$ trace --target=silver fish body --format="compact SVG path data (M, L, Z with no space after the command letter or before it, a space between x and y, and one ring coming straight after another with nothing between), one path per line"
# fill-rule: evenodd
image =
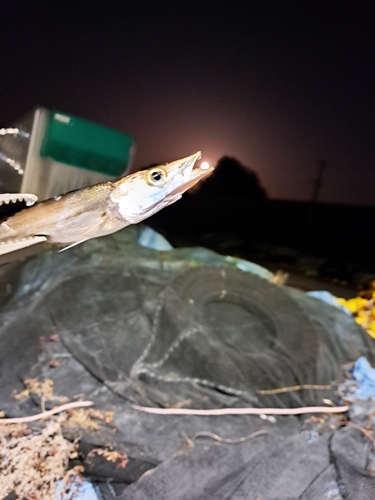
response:
M208 169L193 168L200 155L199 151L198 153L174 162L138 172L115 181L109 181L68 193L30 206L9 217L0 224L0 255L21 248L43 241L66 246L73 246L86 240L115 232L127 226L141 221L181 198L183 193L212 171L212 166Z

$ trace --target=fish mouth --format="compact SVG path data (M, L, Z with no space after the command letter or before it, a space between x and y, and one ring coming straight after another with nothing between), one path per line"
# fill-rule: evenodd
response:
M202 169L199 167L197 168L193 168L191 172L189 180L182 185L180 189L177 189L177 192L181 192L182 193L193 187L196 184L204 178L213 172L214 168L215 167L210 167L206 169Z
M196 184L201 180L212 173L215 167L210 166L207 168L201 168L200 166L196 166L196 161L201 158L201 153L200 151L190 156L177 161L170 164L171 168L171 173L182 172L182 182L179 178L179 185L174 188L169 195L174 195L181 194L181 195Z

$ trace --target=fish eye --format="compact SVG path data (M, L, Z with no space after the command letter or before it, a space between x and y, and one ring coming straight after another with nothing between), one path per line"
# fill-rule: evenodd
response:
M153 181L158 182L162 179L162 174L160 172L156 171L151 173L151 177Z
M147 172L147 177L146 179L148 184L152 186L161 187L165 185L167 176L166 172L161 168L153 168Z

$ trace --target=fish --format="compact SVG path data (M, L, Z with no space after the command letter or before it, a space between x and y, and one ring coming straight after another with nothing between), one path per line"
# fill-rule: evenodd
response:
M88 240L113 233L129 225L139 223L171 204L179 200L185 192L213 171L213 167L202 168L195 165L201 155L201 151L194 154L178 160L127 175L116 180L104 182L60 195L45 201L37 202L37 197L32 194L9 194L0 195L0 201L10 206L16 202L23 202L26 206L0 223L0 256L38 243L47 242L61 247L62 251Z

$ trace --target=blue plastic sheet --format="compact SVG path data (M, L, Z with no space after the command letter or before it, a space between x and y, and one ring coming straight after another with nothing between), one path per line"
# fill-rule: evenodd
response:
M267 269L255 263L234 257L226 256L225 260L239 269L245 272L248 272L259 276L270 281L273 275L268 269Z
M322 290L324 291L313 291L307 292L307 295L311 296L328 304L336 307L342 310L347 314L351 316L352 316L352 314L347 308L343 306L339 303L334 295L327 291Z
M138 244L145 247L156 250L161 251L168 251L173 249L169 242L161 235L146 225L142 225L140 228L140 233L138 239Z
M371 398L369 397L375 396L375 369L371 367L371 366L366 357L362 356L355 362L353 373L353 377L357 382L359 390L359 397L362 399Z
M90 482L86 481L78 481L78 480L71 485L70 492L62 495L61 493L62 491L63 483L61 479L57 484L55 500L71 500L74 496L74 500L98 500L98 496L96 494L93 486Z

